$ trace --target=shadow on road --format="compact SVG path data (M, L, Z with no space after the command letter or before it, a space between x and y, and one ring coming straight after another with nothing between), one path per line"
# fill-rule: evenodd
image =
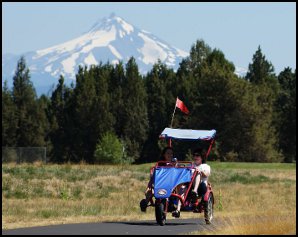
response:
M113 224L117 224L128 225L145 226L159 226L159 224L157 224L157 223L153 221L154 222L104 222L102 223ZM197 225L197 223L166 223L165 226L172 226L189 225Z

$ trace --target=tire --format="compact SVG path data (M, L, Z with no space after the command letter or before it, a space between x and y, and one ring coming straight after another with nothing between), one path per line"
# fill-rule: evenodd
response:
M204 215L206 223L206 224L210 224L213 218L213 195L211 192L209 195L208 201L204 203Z
M155 201L155 212L156 220L159 225L164 226L166 222L166 213L164 212L165 206L165 200L160 201L162 202L156 203Z
M147 199L142 199L140 202L140 208L142 212L146 212L146 211L148 204L146 200Z

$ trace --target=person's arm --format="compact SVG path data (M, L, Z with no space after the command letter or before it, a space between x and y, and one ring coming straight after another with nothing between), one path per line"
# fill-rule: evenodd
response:
M147 186L146 192L153 189L152 188L154 173L155 169L153 168L152 172L150 172L150 179Z
M147 186L147 190L151 190L152 189L153 177L154 176L151 176Z

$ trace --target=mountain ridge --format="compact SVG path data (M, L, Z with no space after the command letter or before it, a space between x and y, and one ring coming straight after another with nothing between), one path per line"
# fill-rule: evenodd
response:
M67 83L74 81L79 65L84 65L88 66L109 62L114 65L121 61L126 63L130 57L134 57L139 68L140 74L145 74L152 69L153 64L158 60L177 71L181 60L190 54L173 46L149 32L138 28L113 13L108 17L105 17L96 21L88 31L75 38L53 46L23 54L30 70L32 81L35 87L41 87L45 88L50 87L57 83L60 75L64 76ZM2 56L2 84L5 79L9 81L8 85L12 85L12 78L19 56L11 54L6 54Z

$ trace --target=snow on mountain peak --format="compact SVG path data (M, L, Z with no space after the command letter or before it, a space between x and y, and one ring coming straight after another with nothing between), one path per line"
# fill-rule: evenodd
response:
M176 48L170 45L166 42L147 31L139 29L113 13L108 17L98 20L87 32L76 38L54 46L24 54L26 61L31 73L31 77L34 84L46 84L45 78L51 78L48 84L52 85L54 80L57 82L59 75L64 75L66 79L70 79L74 80L78 69L79 65L85 65L89 66L101 62L105 63L109 61L113 64L117 64L120 60L126 63L132 55L138 64L140 72L146 74L159 59L168 66L176 70L179 66L179 64L184 57L188 56L187 52ZM18 57L10 58L2 57L2 64L4 67L2 77L7 78L13 73L12 68L16 66ZM10 65L6 70L5 65Z
M121 31L121 30L128 34L129 34L134 31L134 27L125 21L121 18L115 15L115 13L112 13L109 18L103 17L105 18L101 19L94 24L89 31L89 33L99 31L108 31L110 30L112 26L116 26L117 30Z
M88 32L77 38L47 49L39 50L33 55L32 60L42 60L47 73L52 73L53 76L57 76L57 73L67 76L74 79L77 67L81 64L91 65L96 64L101 61L104 62L109 61L114 64L122 60L126 61L133 55L136 59L142 73L147 73L155 62L159 59L167 65L176 69L183 57L187 56L188 53L173 47L167 43L148 32L144 30L140 30L127 22L120 17L113 14L100 20L95 23ZM60 65L55 67L52 63Z

